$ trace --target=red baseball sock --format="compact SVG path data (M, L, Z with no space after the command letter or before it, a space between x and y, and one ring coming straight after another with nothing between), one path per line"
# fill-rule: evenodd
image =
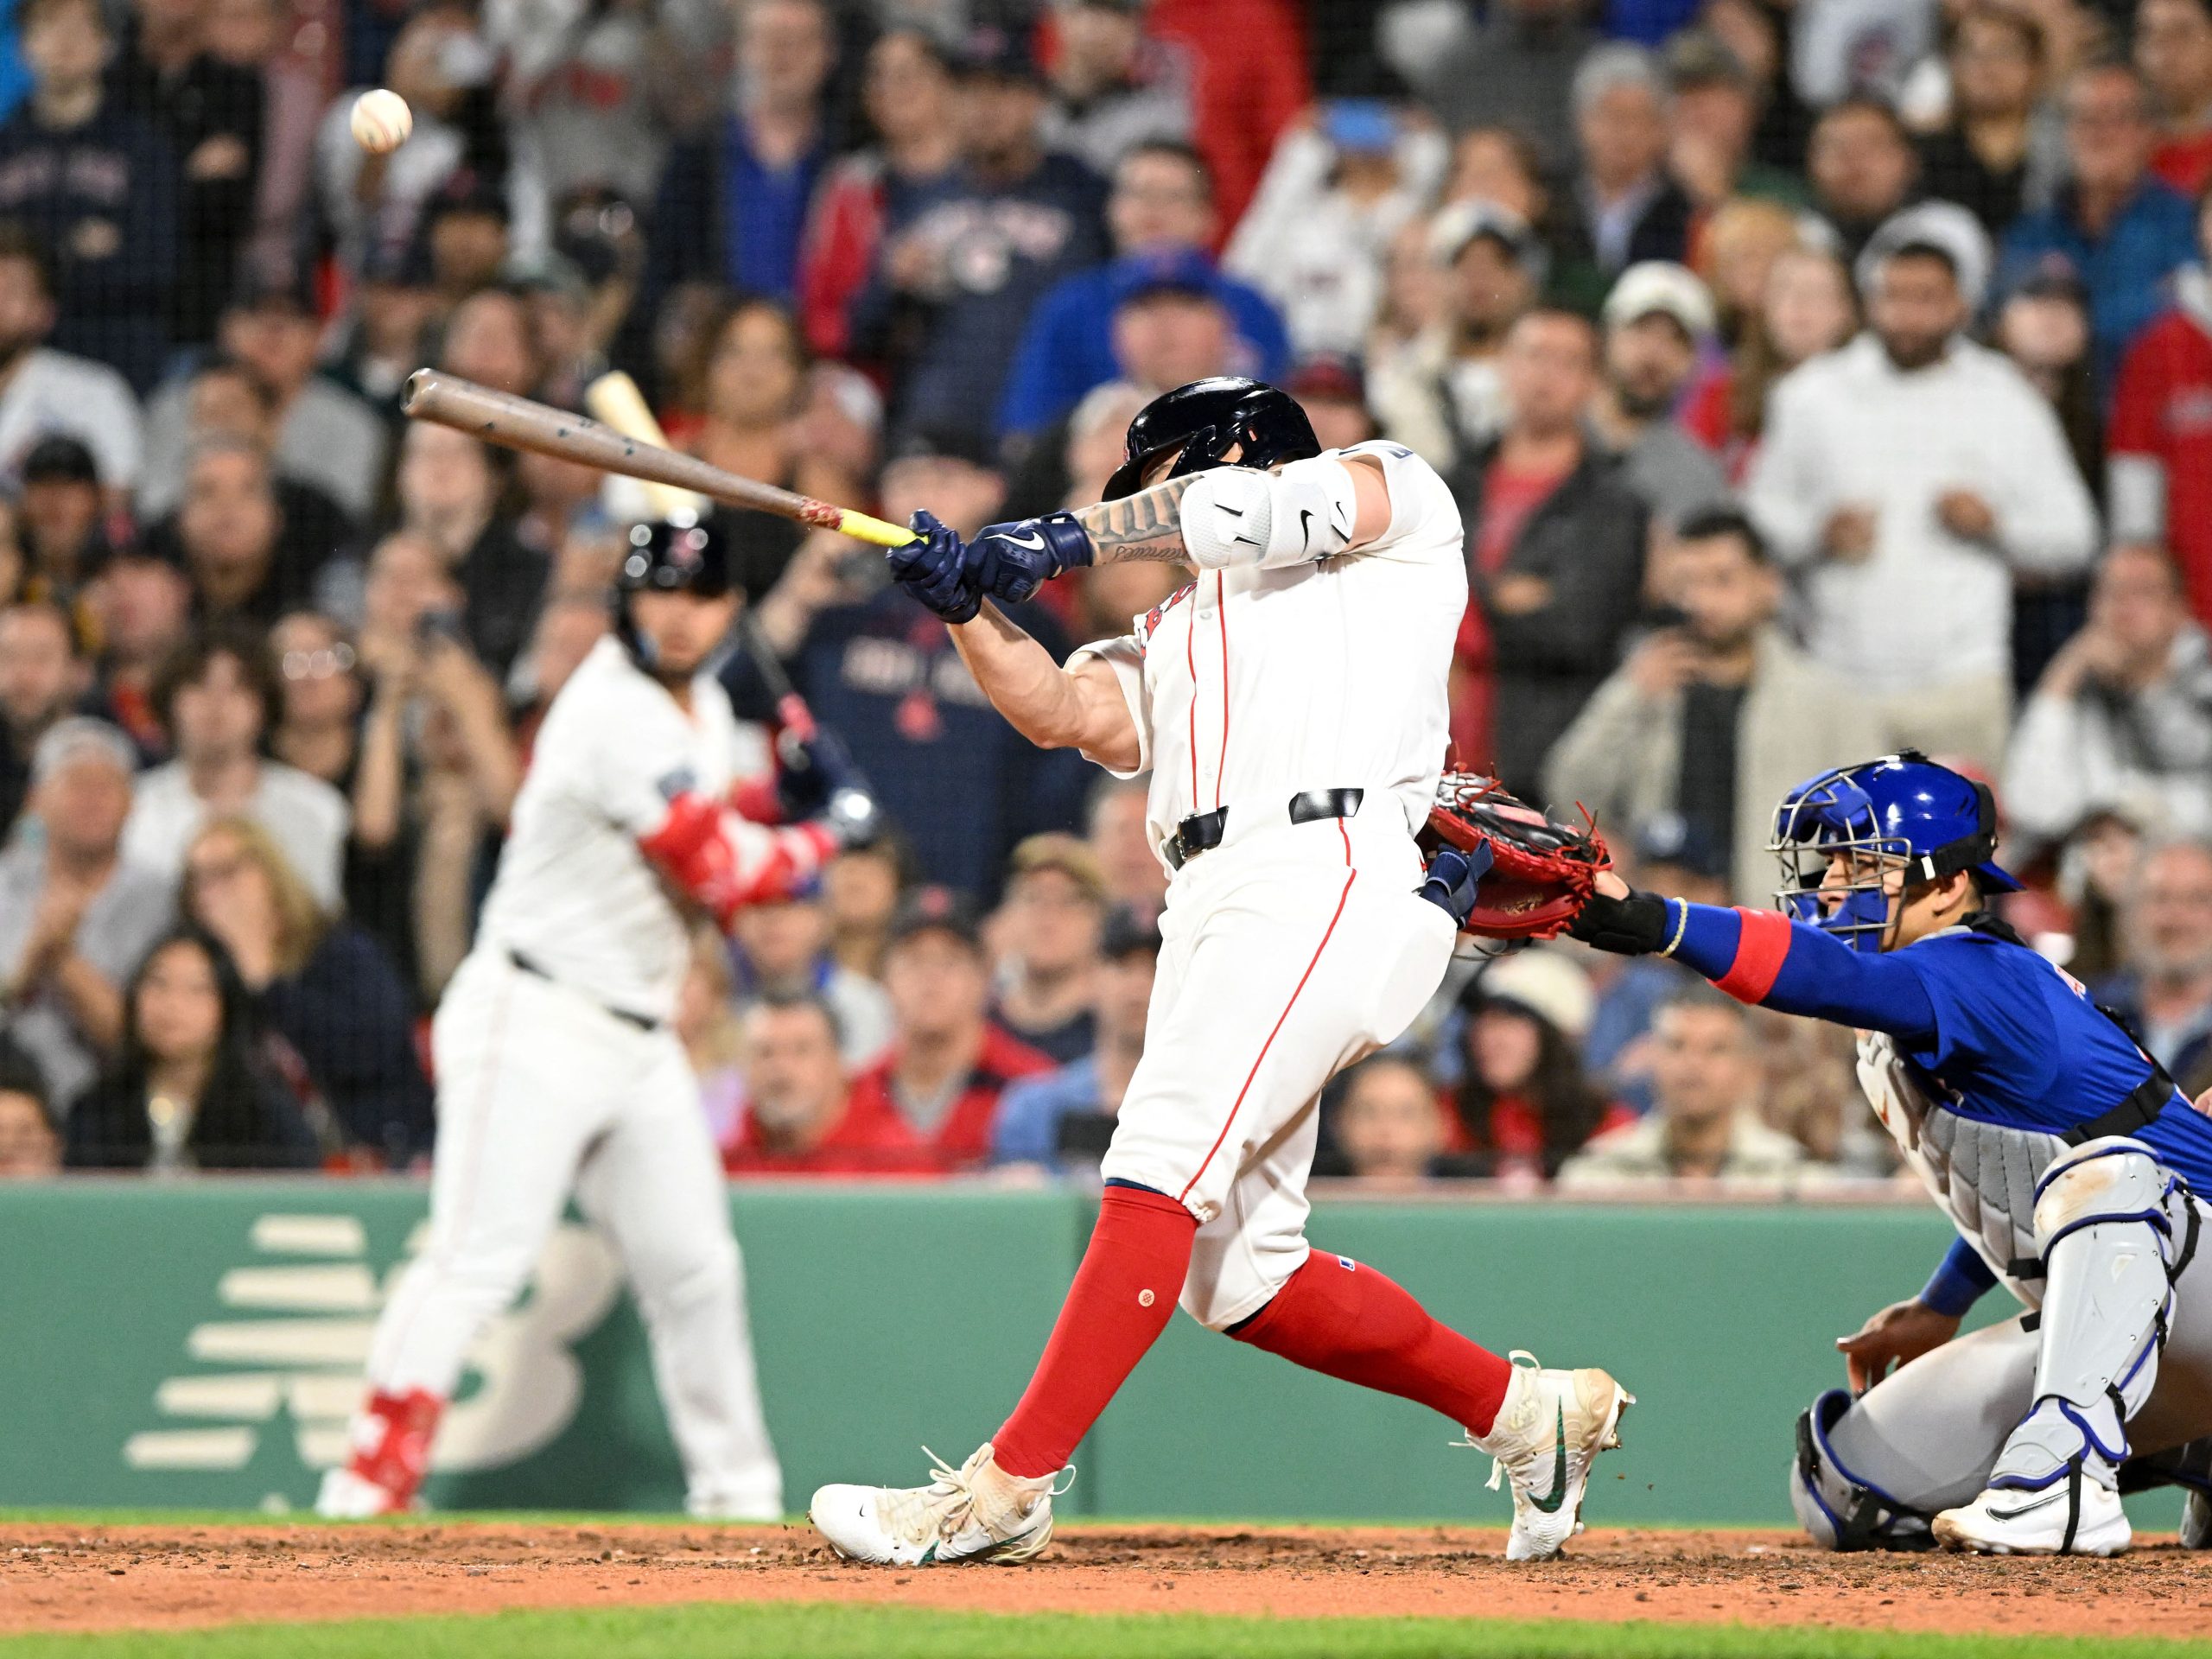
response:
M1058 1471L1166 1326L1187 1274L1197 1222L1179 1201L1148 1189L1116 1186L1105 1189L1094 1231L1039 1366L1014 1413L993 1439L995 1461L1001 1469L1016 1477L1034 1478Z
M1237 1339L1324 1374L1427 1405L1478 1436L1490 1430L1510 1382L1510 1363L1433 1319L1402 1286L1372 1268L1316 1249L1263 1309L1231 1332Z

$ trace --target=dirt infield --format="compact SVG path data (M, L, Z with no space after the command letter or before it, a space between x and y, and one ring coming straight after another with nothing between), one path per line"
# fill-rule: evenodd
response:
M1400 1615L1728 1621L1962 1631L2202 1636L2212 1586L2212 1560L2161 1541L2117 1561L1992 1561L1941 1556L1831 1557L1781 1533L1593 1531L1561 1563L1508 1567L1497 1530L1432 1528L1236 1530L1069 1525L1044 1560L1026 1568L902 1571L840 1564L803 1528L544 1526L456 1522L430 1526L78 1527L28 1524L0 1526L0 1634L609 1605L756 1599L865 1601L1001 1611L1201 1611L1276 1616Z

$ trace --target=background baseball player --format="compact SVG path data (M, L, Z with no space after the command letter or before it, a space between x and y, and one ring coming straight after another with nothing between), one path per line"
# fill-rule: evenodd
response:
M454 976L433 1026L440 1108L428 1245L401 1276L377 1327L366 1371L372 1394L353 1424L352 1461L327 1476L318 1506L327 1514L368 1515L405 1509L424 1477L435 1426L474 1337L520 1289L571 1192L610 1235L635 1286L694 1514L763 1518L781 1514L780 1474L762 1417L745 1309L741 1264L694 1076L670 1024L687 961L686 906L702 906L726 927L746 903L779 897L811 878L842 838L866 833L873 810L857 791L840 791L836 814L783 829L748 823L730 806L731 790L769 765L759 731L741 727L706 664L728 634L738 604L721 537L698 525L639 525L621 571L616 635L598 644L557 696L541 730L474 949Z
M1440 982L1479 868L1458 852L1440 853L1427 880L1413 835L1427 820L1446 744L1446 669L1467 593L1459 514L1441 479L1404 448L1376 442L1323 454L1302 410L1281 391L1248 380L1219 378L1179 387L1141 410L1102 505L987 529L969 549L925 512L913 524L927 540L890 555L894 575L953 627L959 650L995 705L1033 742L1076 748L1121 776L1150 770L1149 831L1173 872L1144 1054L1117 1116L1097 1225L1033 1382L994 1440L922 1489L829 1485L815 1495L811 1518L842 1554L884 1562L1028 1560L1050 1536L1052 1495L1071 1452L1180 1305L1204 1325L1313 1369L1430 1405L1460 1424L1512 1478L1515 1558L1550 1556L1575 1529L1586 1473L1629 1398L1606 1373L1517 1367L1438 1323L1389 1278L1345 1257L1311 1251L1304 1236L1319 1091L1334 1071L1400 1034ZM1189 562L1196 578L1122 638L1079 651L1064 670L988 601L1023 600L1070 567L1129 558Z
M1956 1224L1960 1237L1924 1288L1840 1341L1853 1390L1825 1394L1802 1418L1791 1492L1808 1531L1831 1548L1946 1546L1996 1553L2113 1554L2132 1541L2117 1487L2131 1452L2169 1455L2137 1471L2188 1478L2178 1447L2212 1429L2212 1275L2196 1246L2203 1207L2190 1189L2212 1192L2212 1128L2153 1060L2067 976L1984 909L1986 898L2018 885L1995 862L1995 810L1987 789L1910 752L1815 777L1778 807L1775 843L1783 860L1783 912L1723 909L1632 891L1608 874L1572 931L1603 950L1673 955L1740 1000L1860 1027L1859 1075L1878 1114ZM2000 1278L2031 1313L1954 1343L1961 1316Z

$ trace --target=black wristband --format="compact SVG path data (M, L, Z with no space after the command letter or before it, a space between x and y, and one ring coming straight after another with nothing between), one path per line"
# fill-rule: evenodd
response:
M1632 889L1624 899L1594 892L1568 926L1568 935L1599 950L1619 955L1637 956L1659 952L1667 944L1668 906L1663 896Z

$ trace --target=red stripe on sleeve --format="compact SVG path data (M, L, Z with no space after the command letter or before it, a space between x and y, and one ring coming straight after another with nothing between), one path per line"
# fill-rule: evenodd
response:
M1758 1004L1771 989L1791 945L1791 927L1788 918L1776 911L1737 908L1742 927L1736 956L1728 971L1714 983L1729 996L1748 1004Z

